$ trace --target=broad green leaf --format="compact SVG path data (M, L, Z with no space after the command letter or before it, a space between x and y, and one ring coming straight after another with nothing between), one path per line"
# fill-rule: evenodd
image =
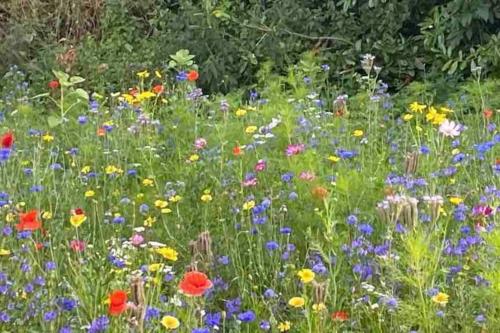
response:
M59 71L53 70L53 73L56 77L61 83L62 85L62 81L68 81L69 79L69 75L61 71Z
M79 88L74 91L74 92L78 97L86 101L90 100L89 99L89 94L84 90L80 88Z
M56 127L62 123L62 119L58 117L54 116L50 115L52 116L49 116L47 120L48 120L48 124L50 128L52 128Z
M74 85L85 81L85 79L79 76L74 76L69 79L69 82Z

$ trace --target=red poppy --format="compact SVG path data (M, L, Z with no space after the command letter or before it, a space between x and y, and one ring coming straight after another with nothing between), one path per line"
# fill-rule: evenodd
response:
M53 89L57 89L60 85L59 81L57 80L53 80L48 83L49 88Z
M17 231L32 231L37 230L41 228L41 223L38 219L38 214L37 210L32 210L26 213L20 213L19 217L20 221L16 226Z
M190 81L195 81L199 78L199 74L196 70L192 70L188 72L187 79Z
M200 296L204 294L206 290L211 288L213 284L212 283L205 274L197 271L192 271L185 274L183 278L179 284L179 289L185 294L189 296Z
M109 306L108 310L109 314L114 316L119 315L125 311L126 311L127 307L127 296L126 292L121 290L117 290L117 291L112 292L109 297Z
M14 136L12 132L6 132L0 139L0 144L2 148L11 148L13 144L14 140Z
M81 208L77 208L74 210L74 214L77 215L83 215L85 214L83 210Z
M44 248L44 244L40 242L37 242L35 245L36 250L42 250Z
M333 320L337 321L341 321L341 322L345 321L349 319L349 314L345 311L337 311L333 313L332 314L331 316Z
M155 94L159 95L160 94L164 91L164 86L160 84L153 86L152 90Z
M493 116L493 110L490 108L486 108L483 112L483 114L484 118L489 119Z
M82 252L84 251L86 246L84 241L78 240L73 240L70 242L70 246L73 251L78 252Z

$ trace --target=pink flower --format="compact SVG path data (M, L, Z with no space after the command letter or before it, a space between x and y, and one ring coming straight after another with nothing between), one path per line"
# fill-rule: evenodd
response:
M453 121L448 121L450 120L446 119L441 124L439 128L439 132L443 134L446 137L455 137L461 134L460 133L461 126Z
M305 145L303 144L291 144L290 146L289 144L286 150L286 156L290 156L299 154L300 153L305 149Z
M316 178L314 173L309 171L304 171L300 173L299 178L303 180L310 181L314 180Z
M265 170L267 165L266 161L261 159L262 160L259 160L255 166L255 168L254 168L256 172L260 172Z
M205 147L207 144L207 143L206 139L202 138L199 138L195 140L195 148L198 150L205 148Z
M140 234L134 234L130 239L132 245L137 246L141 245L144 241L144 237Z
M78 252L82 252L85 250L86 246L84 241L78 240L73 240L70 242L70 246L73 251Z

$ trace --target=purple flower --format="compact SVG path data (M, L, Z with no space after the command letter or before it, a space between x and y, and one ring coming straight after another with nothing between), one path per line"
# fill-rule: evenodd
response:
M254 321L256 318L256 316L254 312L250 310L238 314L237 318L242 322L247 323Z

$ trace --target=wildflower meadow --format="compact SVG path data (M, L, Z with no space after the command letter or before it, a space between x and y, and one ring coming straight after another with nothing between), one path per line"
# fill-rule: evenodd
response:
M420 84L396 94L379 77L380 69L376 57L367 53L358 57L357 92L348 94L341 84L329 82L330 65L311 53L285 73L276 74L262 67L256 85L224 94L206 95L198 85L201 74L194 55L182 49L161 66L134 71L134 82L126 89L94 89L86 85L86 78L58 69L49 74L53 79L33 87L26 72L13 65L1 80L0 105L0 332L147 332L226 333L287 332L500 332L500 236L499 223L500 183L499 82L483 76L479 65L472 68L473 77L444 98Z

